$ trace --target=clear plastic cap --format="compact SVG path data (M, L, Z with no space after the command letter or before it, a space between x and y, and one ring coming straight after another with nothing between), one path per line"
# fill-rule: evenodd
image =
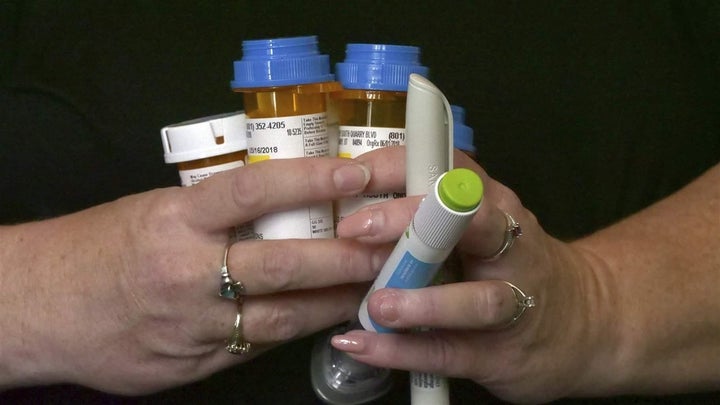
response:
M247 149L247 140L245 130L246 116L243 110L200 118L169 125L161 129L161 135L164 152L165 163L178 163L222 155Z
M371 366L354 359L346 353L335 349L330 343L331 337L354 329L363 329L357 321L348 325L340 326L321 339L316 340L313 349L311 359L311 381L316 395L326 403L336 405L358 405L367 403L378 399L387 393L393 386L393 375L390 369L380 368Z
M415 73L424 76L428 76L429 68L420 64L420 49L416 46L372 44L362 44L352 43L346 45L346 57L344 61L336 64L335 74L345 89L379 90L384 91L407 91L409 75Z

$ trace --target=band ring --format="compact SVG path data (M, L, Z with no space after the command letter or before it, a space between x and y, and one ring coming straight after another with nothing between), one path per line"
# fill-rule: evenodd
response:
M244 339L243 333L242 318L243 301L241 299L237 301L237 311L236 318L231 335L228 337L227 342L226 349L229 353L237 355L244 355L249 353L252 348L252 344Z
M245 294L245 288L242 282L234 280L229 273L227 263L228 253L231 245L229 243L225 249L222 267L220 269L221 285L218 294L220 297L236 300L241 299Z
M505 216L506 220L506 228L504 232L504 237L502 245L492 254L483 260L488 262L496 260L513 246L515 239L519 238L523 234L520 226L518 222L507 212L503 212Z
M527 309L532 308L536 306L536 301L534 297L526 294L520 289L512 283L503 280L503 282L511 288L516 301L516 309L511 320L510 320L506 326L510 326L516 323L523 315Z

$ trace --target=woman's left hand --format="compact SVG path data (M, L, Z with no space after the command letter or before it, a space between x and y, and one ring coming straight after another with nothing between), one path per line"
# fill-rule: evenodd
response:
M573 244L564 243L545 233L532 213L524 207L513 191L491 178L476 164L462 154L456 153L456 167L466 167L478 172L485 185L484 201L457 248L463 267L463 282L417 289L381 289L371 295L368 309L373 320L384 326L400 330L422 327L432 328L430 332L381 334L364 331L353 331L332 338L333 345L363 362L376 366L428 372L449 376L470 378L503 399L520 402L542 402L573 394L592 394L579 387L593 386L601 393L604 384L613 384L613 376L604 374L617 359L613 346L620 337L616 328L614 304L606 293L615 283L602 269L602 262ZM409 197L367 207L344 219L338 226L338 236L374 243L396 240L410 221L421 197ZM493 258L506 241L514 243L501 254ZM518 223L516 228L506 213Z

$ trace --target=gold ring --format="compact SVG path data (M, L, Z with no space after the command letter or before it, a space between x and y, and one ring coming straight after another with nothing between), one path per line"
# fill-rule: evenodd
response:
M237 302L237 314L232 333L228 338L226 348L229 353L239 355L244 355L249 353L252 347L252 344L244 339L243 333L242 318L243 300L239 299Z
M228 253L231 245L228 244L225 249L222 267L220 269L221 283L218 295L225 298L236 300L242 298L245 294L245 288L242 282L234 280L230 275L227 264Z

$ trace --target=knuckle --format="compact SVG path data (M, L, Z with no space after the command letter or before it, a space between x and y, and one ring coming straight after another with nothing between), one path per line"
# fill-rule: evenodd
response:
M457 350L451 342L450 340L444 338L439 334L432 334L431 340L431 344L427 345L426 359L430 359L434 372L440 371L449 370L451 366L456 366L457 362L457 355L456 357Z
M498 206L511 206L516 205L520 203L519 199L513 190L507 186L503 184L498 182L495 190L496 192L496 200Z
M231 184L231 194L233 202L238 209L256 213L260 212L267 199L268 190L267 189L269 182L266 182L261 173L261 168L256 165L249 165L244 167L240 170L236 170L235 175Z
M503 293L503 289L496 286L486 288L476 289L473 298L472 308L474 309L474 316L480 326L494 325L503 322L503 309L507 304L507 296Z
M528 221L530 223L534 224L538 224L538 222L537 218L533 212L529 210L524 210L523 212L524 220Z
M307 164L307 169L302 172L302 176L297 182L300 187L306 192L310 191L311 196L320 192L327 195L327 190L333 190L336 188L332 187L328 188L328 184L332 184L331 178L334 165L328 165L327 161L320 159L311 159ZM326 197L318 195L319 199L323 199Z
M428 294L425 299L421 296L415 296L406 306L407 311L416 317L416 322L422 323L423 321L431 323L438 323L445 317L442 313L442 305L440 301L441 297L439 293L442 291L435 289L430 289L429 292L435 292L437 293Z
M369 251L368 246L353 243L344 245L339 249L335 250L336 256L335 267L345 276L345 280L355 282L368 281L375 277L380 268L376 269L373 260L373 252Z
M431 340L427 348L426 358L431 360L432 368L430 371L448 376L461 377L466 377L474 374L480 360L473 350L467 350L470 343L467 339L461 338L459 340L457 335L453 335L441 332L438 332L431 335Z
M302 185L303 189L308 190L316 190L322 185L322 181L327 177L327 173L320 167L317 160L314 160L310 162L308 171L304 177L302 178L304 183Z
M265 319L265 330L267 331L269 341L274 341L279 342L292 340L296 338L300 335L301 330L299 318L296 311L293 307L285 305L273 305Z
M146 193L142 195L142 198L126 197L126 199L132 207L129 212L137 215L131 215L127 218L133 226L129 228L137 233L129 236L139 238L148 235L156 237L167 235L167 233L175 231L178 226L185 223L184 219L188 214L188 206L187 194L177 186L159 190L154 193Z
M522 218L521 222L525 224L538 224L536 216L529 210L524 207L521 200L513 190L503 184L498 183L497 190L497 205L500 207L517 207L518 211L510 213L518 220Z
M283 249L281 244L266 244L267 249L263 253L263 257L261 263L260 273L266 288L275 291L283 291L292 287L296 274L296 270L302 266L302 256L297 250L291 249Z

